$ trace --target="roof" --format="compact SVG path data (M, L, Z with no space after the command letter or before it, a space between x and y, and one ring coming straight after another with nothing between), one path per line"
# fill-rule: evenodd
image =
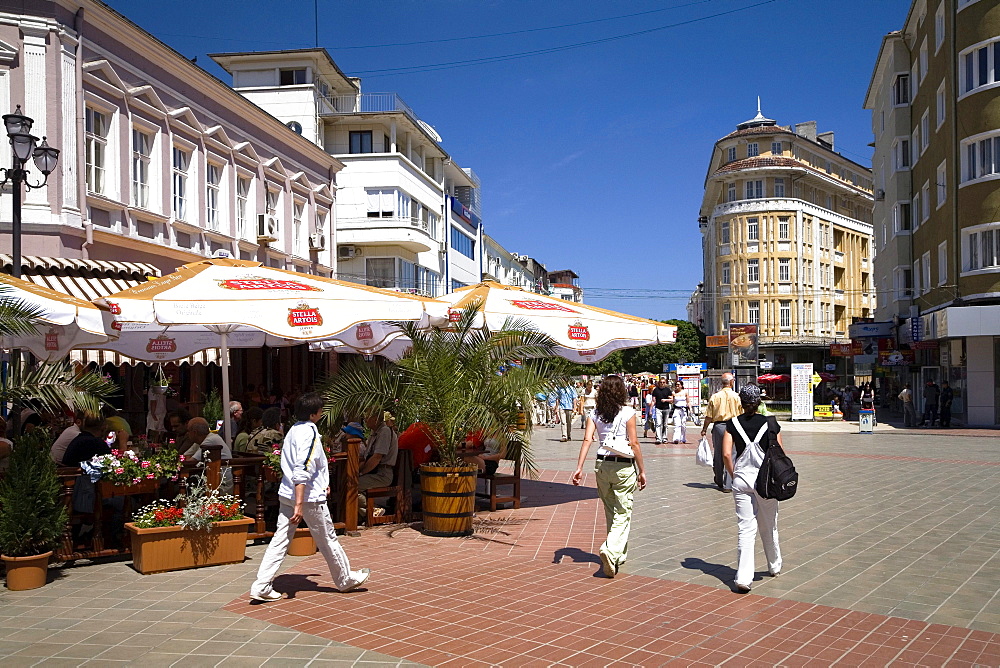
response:
M750 135L773 134L781 133L794 134L791 130L784 126L772 125L763 125L761 126L756 126L739 129L723 137L720 141L736 137Z
M254 59L267 59L277 56L289 56L296 55L316 58L319 65L320 72L326 76L334 74L356 90L360 89L357 79L344 73L335 62L325 48L305 48L296 49L238 52L228 52L208 54L219 66L229 73L233 73L232 65L234 60L248 61Z
M775 157L757 156L734 161L721 166L715 173L735 171L743 169L770 167L810 167L810 166L795 159L784 157Z

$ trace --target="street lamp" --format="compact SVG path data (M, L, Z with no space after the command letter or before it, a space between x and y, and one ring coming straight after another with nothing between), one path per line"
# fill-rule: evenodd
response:
M11 183L13 195L12 226L12 263L13 277L21 278L21 226L22 186L30 190L40 188L46 185L49 174L54 170L58 161L59 150L48 145L45 136L38 145L38 138L30 134L34 119L22 114L20 105L17 105L15 113L3 115L2 119L12 148L13 159L11 168L0 168L3 176L0 186ZM44 177L41 182L34 184L28 181L28 171L24 166L33 157L34 165Z

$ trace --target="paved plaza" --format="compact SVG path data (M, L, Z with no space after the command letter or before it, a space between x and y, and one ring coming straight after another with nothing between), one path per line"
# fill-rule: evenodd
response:
M29 592L0 592L0 665L287 666L358 665L540 666L671 665L853 665L1000 666L1000 518L995 477L1000 462L1000 432L880 429L875 436L858 435L852 424L783 424L786 448L801 474L801 492L780 506L779 520L784 566L779 578L769 578L758 546L758 576L748 596L731 592L736 554L736 527L732 498L711 485L711 470L694 465L694 445L658 445L643 439L650 487L637 495L628 562L614 581L601 576L597 552L605 527L591 472L581 488L569 484L583 430L574 429L574 443L559 443L558 429L538 428L533 436L540 479L524 483L522 509L478 513L475 536L465 539L428 539L409 526L384 526L342 539L354 566L374 569L366 590L335 594L321 557L289 558L275 584L289 599L266 605L250 605L245 595L265 547L251 546L244 564L149 576L137 575L126 562L75 565L56 570L49 586Z

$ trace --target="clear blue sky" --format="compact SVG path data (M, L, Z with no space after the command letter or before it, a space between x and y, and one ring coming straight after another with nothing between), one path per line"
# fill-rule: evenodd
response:
M508 250L534 256L552 269L572 268L580 275L588 303L653 318L685 318L687 297L702 277L698 214L710 152L715 141L755 114L758 94L765 114L784 125L816 119L820 131L835 131L837 149L855 161L870 165L870 115L861 108L882 36L902 26L910 0L650 0L619 2L568 0L319 0L319 42L347 74L362 77L365 92L396 92L443 136L443 146L461 166L474 168L482 180L484 225ZM231 79L206 56L210 52L315 47L314 0L171 0L110 0L109 5L225 81ZM424 67L554 48L598 40L596 44L469 66ZM606 38L642 31L647 33L610 41ZM454 39L512 32L482 39Z

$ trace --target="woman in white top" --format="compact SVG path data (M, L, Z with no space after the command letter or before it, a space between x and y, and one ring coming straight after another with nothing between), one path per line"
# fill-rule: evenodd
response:
M598 493L604 505L607 525L607 537L599 551L603 572L612 579L626 559L634 490L646 487L646 477L636 429L636 411L628 405L628 395L623 380L618 376L608 376L602 380L598 388L594 415L588 422L578 460L578 465L572 477L573 485L580 485L583 467L596 432L600 445L598 449L595 470ZM603 446L611 438L627 439L635 457L621 456Z
M673 433L673 444L687 443L686 436L686 427L688 400L686 391L681 381L676 381L674 386L673 401L673 413L672 418L674 430Z
M581 418L582 422L581 427L585 428L588 420L592 418L596 408L597 392L592 381L587 381L585 388L581 396Z

